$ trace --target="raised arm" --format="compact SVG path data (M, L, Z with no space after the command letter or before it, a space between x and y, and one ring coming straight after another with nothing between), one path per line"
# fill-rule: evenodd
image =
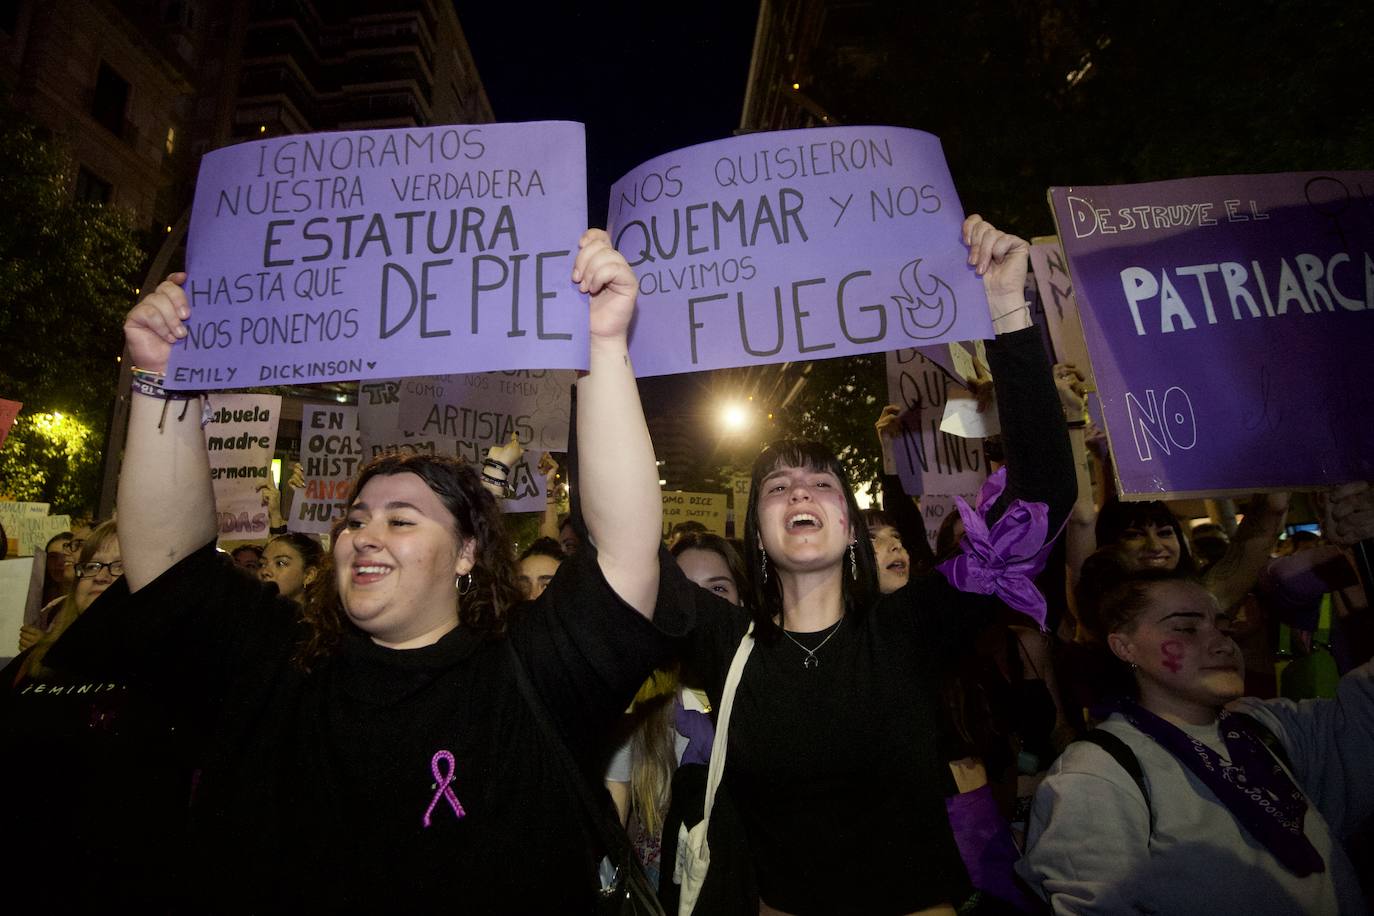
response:
M217 525L209 464L201 425L202 399L164 390L161 383L173 344L187 335L183 322L190 317L190 307L182 287L187 275L174 272L128 314L124 326L127 354L136 370L117 500L120 548L129 590L138 591L180 560L216 537Z
M1057 533L1073 502L1076 490L1075 473L1065 420L1047 359L1033 330L1029 304L1024 299L1029 247L1025 240L997 229L977 215L970 215L963 225L964 240L970 249L969 262L983 279L996 338L987 348L996 390L1009 481L998 510L1015 498L1045 502L1049 507L1050 534Z
M1257 495L1247 505L1242 522L1222 558L1207 571L1203 578L1204 583L1223 609L1229 609L1239 603L1256 584L1282 529L1289 502L1288 493L1272 493L1265 495Z
M662 531L662 507L656 463L628 353L627 335L638 288L633 272L602 230L589 230L580 240L572 279L591 295L589 371L578 380L577 425L580 502L588 533L596 549L600 568L616 594L648 618L653 616L659 573L657 558Z

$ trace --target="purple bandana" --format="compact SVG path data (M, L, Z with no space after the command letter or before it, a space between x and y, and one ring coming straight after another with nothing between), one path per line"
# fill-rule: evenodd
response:
M1214 750L1169 722L1133 702L1124 700L1116 708L1130 724L1156 741L1196 775L1254 839L1263 845L1284 867L1300 878L1325 871L1325 863L1302 829L1308 801L1276 759L1239 719L1222 710L1217 722L1231 761L1227 765Z
M965 528L959 554L936 567L960 591L996 596L1008 606L1032 618L1043 630L1047 609L1046 600L1032 580L1043 568L1057 534L1048 537L1048 506L1043 503L1014 499L1002 515L989 526L986 516L1006 487L1006 470L1004 466L986 480L979 494L976 511L961 497L954 498Z

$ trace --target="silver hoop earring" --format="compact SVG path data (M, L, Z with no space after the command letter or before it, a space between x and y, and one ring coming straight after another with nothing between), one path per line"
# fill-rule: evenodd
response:
M768 569L766 552L760 546L762 582L765 583L768 581Z
M856 552L856 541L851 541L849 548L849 555L851 562L851 575L854 580L858 579Z
M458 594L461 596L465 595L471 591L473 586L473 578L470 572L469 574L461 575L456 578L455 584Z

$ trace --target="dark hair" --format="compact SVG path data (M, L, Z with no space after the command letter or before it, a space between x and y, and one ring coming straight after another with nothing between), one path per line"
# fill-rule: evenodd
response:
M456 537L476 539L472 589L459 600L455 588L455 610L460 625L495 635L504 634L506 612L524 599L516 581L516 564L501 511L494 497L483 487L478 470L453 458L440 455L381 455L363 466L351 487L350 507L371 478L409 473L418 476L440 500L456 521ZM314 587L307 590L303 617L311 633L296 655L297 663L308 671L313 661L335 651L349 622L338 595L332 563L326 563ZM345 522L339 519L331 530L336 538Z
M864 520L866 526L870 532L875 528L888 527L896 528L896 526L891 518L884 510L874 508L862 509L861 514Z
M1127 529L1147 525L1155 527L1171 527L1175 530L1179 548L1178 571L1185 574L1196 573L1195 563L1184 528L1165 503L1158 501L1128 502L1112 499L1104 504L1098 515L1095 528L1096 540L1099 547L1110 547L1119 543Z
M68 531L63 531L52 536L46 543L45 548L45 552L50 552L54 543L61 541L70 541L73 537L72 532ZM2 536L4 531L3 525L0 525L0 540L4 540Z
M1155 585L1166 582L1179 582L1202 586L1196 577L1185 571L1153 569L1132 571L1114 548L1101 548L1084 561L1076 595L1080 619L1092 638L1098 645L1108 664L1108 683L1104 685L1108 694L1131 695L1136 688L1129 667L1108 648L1107 637L1113 633L1129 630L1151 604Z
M323 549L321 543L315 538L301 532L288 532L269 539L267 545L269 549L273 543L282 542L291 548L300 556L306 569L318 568L321 564L323 559Z
M539 537L520 553L519 558L522 561L532 556L545 556L561 562L567 558L559 542L550 536Z
M236 547L230 552L230 556L236 558L241 553L245 552L250 552L260 559L261 559L264 553L264 548L258 545L249 543L245 543Z
M684 535L692 533L704 533L708 531L705 525L698 521L692 520L684 520L673 525L669 532L669 536L676 535Z
M723 537L709 532L687 532L669 549L672 556L679 557L688 550L702 550L716 553L723 559L741 597L748 595L749 583L744 562L739 553L731 543Z
M956 534L955 526L962 523L962 517L959 513L956 506L951 506L937 531L934 549L934 557L937 562L941 562L955 555L958 551L963 532Z
M750 579L751 612L755 623L755 637L767 642L781 638L781 627L772 620L775 616L781 619L782 598L778 575L770 575L765 583L759 574L763 558L758 525L758 506L763 478L782 467L795 467L832 473L839 481L847 506L849 523L854 540L858 571L857 577L846 574L841 576L846 613L853 615L865 613L877 589L876 562L870 538L857 535L867 529L843 465L829 448L816 441L787 439L772 443L762 451L753 464L744 535L745 563Z

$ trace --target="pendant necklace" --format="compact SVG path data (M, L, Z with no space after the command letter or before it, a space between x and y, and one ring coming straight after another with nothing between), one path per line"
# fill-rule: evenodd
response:
M843 615L832 627L830 632L814 649L810 649L798 641L785 628L781 631L789 640L806 654L802 664L804 668L809 669L817 668L819 663L816 654L837 632L843 622Z

